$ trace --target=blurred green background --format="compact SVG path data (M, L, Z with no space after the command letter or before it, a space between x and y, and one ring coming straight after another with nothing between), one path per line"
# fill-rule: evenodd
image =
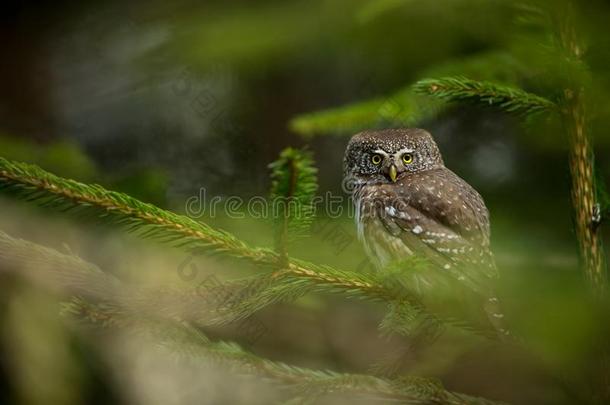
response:
M268 165L284 147L309 145L319 169L320 193L341 194L342 158L350 133L301 136L289 122L301 114L392 94L420 78L423 71L456 59L503 49L532 65L524 84L534 91L546 85L537 71L547 57L537 49L545 34L516 23L519 9L510 1L458 0L429 1L417 0L164 1L91 3L34 1L14 2L4 10L0 27L0 156L35 163L52 173L86 182L95 182L165 208L183 212L185 201L205 188L206 198L267 195L269 187ZM515 118L475 108L458 107L419 124L434 134L448 166L482 193L491 212L492 244L503 278L500 288L516 328L529 338L549 362L566 362L570 368L586 367L588 353L587 338L596 326L581 304L580 277L570 209L566 138L556 125L523 126ZM590 47L587 57L594 83L592 120L599 179L610 177L608 119L610 104L605 91L610 88L610 32L604 24L610 17L610 8L598 0L576 3L587 24L581 27ZM544 378L530 380L526 365L514 382L482 381L488 367L480 354L471 364L444 371L450 384L522 403L571 402ZM333 219L331 226L348 235L344 247L332 242L322 226L294 249L298 257L347 269L367 265L350 218ZM349 363L353 352L338 354L326 349L322 337L307 351L291 337L279 344L263 345L262 353L333 368L367 370L363 365ZM272 223L262 220L233 220L219 213L214 219L205 214L199 219L221 227L258 246L272 246ZM340 301L322 304L313 299L301 305L320 308L317 320L339 305L341 320L361 314L374 326L349 345L375 346L374 320L378 313L364 314L362 307ZM15 224L13 215L0 215L0 223L22 236L60 246L80 239L70 232L51 238ZM115 263L108 256L118 248L103 237L106 243L86 245L77 253L101 263ZM94 377L86 400L103 403L113 398L103 377ZM7 399L19 397L14 379L1 390ZM167 261L175 267L183 257L179 256ZM356 320L346 330L361 331ZM6 376L10 374L8 362L2 366ZM396 126L382 121L375 126Z

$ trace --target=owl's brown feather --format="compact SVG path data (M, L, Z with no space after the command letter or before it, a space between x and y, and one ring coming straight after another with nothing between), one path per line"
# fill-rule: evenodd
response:
M479 194L455 174L446 168L439 168L429 172L420 172L406 175L396 183L364 186L358 193L360 211L357 218L361 223L361 237L369 248L369 252L381 266L403 259L408 255L415 254L425 258L433 264L453 274L462 281L466 281L474 287L483 278L496 276L496 268L489 247L489 220L488 212Z
M380 268L394 262L399 262L413 255L424 258L433 265L431 271L412 275L412 279L418 289L427 288L427 292L439 292L439 287L448 287L445 295L452 303L484 307L491 321L500 332L506 333L499 321L503 316L491 291L491 281L497 274L495 263L490 248L489 214L482 198L471 186L446 167L436 144L429 133L420 129L394 129L390 130L364 132L354 136L348 146L344 162L346 177L354 187L353 196L356 207L356 220L359 236L363 241L368 255ZM462 290L462 286L475 294L478 298Z

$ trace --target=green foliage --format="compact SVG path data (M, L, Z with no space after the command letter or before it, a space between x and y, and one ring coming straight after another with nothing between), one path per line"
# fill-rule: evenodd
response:
M284 260L287 258L288 243L299 237L306 236L313 220L315 212L314 198L318 188L317 179L317 173L311 153L307 151L290 148L286 148L280 154L279 159L269 165L271 172L271 189L270 196L273 216L276 221L276 248Z
M11 192L18 198L36 202L42 206L76 214L97 218L109 223L123 226L128 230L145 237L154 239L177 246L188 248L204 249L213 252L224 252L242 257L246 256L255 261L265 260L265 252L249 249L245 244L226 232L214 229L190 218L161 209L151 204L144 203L125 194L107 190L98 185L88 185L69 179L59 177L45 171L34 165L10 161L0 157L0 190Z
M302 368L261 358L243 349L233 342L212 341L201 330L173 315L165 315L172 312L146 314L142 310L144 306L132 304L146 298L150 307L154 309L153 301L164 301L161 295L143 295L142 291L108 276L95 266L71 254L64 254L33 243L13 238L4 233L0 233L0 255L6 268L32 269L40 265L35 271L39 280L48 277L54 286L69 294L77 294L62 305L62 314L80 323L100 328L118 328L125 329L176 356L178 361L196 364L212 364L240 374L261 376L289 389L296 398L303 396L311 400L333 392L350 394L405 403L465 403L493 403L485 400L445 390L438 382L422 378L405 377L392 380L370 376Z
M433 117L436 106L431 102L407 89L396 93L386 98L378 98L341 107L303 115L296 117L290 122L290 129L302 135L308 137L322 133L333 133L341 135L352 134L363 128L370 127L379 127L391 124L398 124L408 126L420 121Z
M304 136L310 137L318 133L331 132L340 134L356 132L360 128L366 127L368 125L376 125L380 119L379 112L384 99L375 99L373 100L355 103L342 107L304 114L298 116L292 119L289 124L291 130Z
M309 369L261 358L243 349L233 342L213 341L201 331L184 322L169 322L165 320L150 320L134 314L117 316L116 312L109 312L104 305L93 305L81 299L75 299L64 305L64 313L75 316L80 320L84 320L101 327L129 327L154 344L177 356L177 361L195 364L211 364L241 375L249 375L262 377L289 390L296 403L304 403L332 393L341 393L349 395L357 395L358 399L368 398L377 401L398 402L408 404L435 403L442 404L494 404L495 402L454 392L448 391L438 382L424 378L404 377L391 380L367 375L339 373L334 371Z
M363 129L387 126L413 126L435 117L445 109L444 103L417 93L409 85L389 95L316 112L303 114L295 117L289 123L290 128L297 133L306 137L328 133L340 135L350 135ZM451 60L440 65L432 67L421 73L421 78L459 74L465 74L480 80L493 80L503 83L516 84L527 79L532 73L532 69L506 52L485 52L465 58Z
M52 249L30 242L12 237L0 230L0 259L6 268L14 267L20 269L20 275L36 283L41 284L52 289L92 298L101 298L108 299L117 292L118 282L114 277L101 271L97 266L86 262L72 254L64 254Z
M387 313L381 322L379 326L380 331L385 334L399 333L407 336L411 336L418 324L417 322L420 317L420 313L409 306L390 304Z
M284 58L294 52L301 52L304 47L320 39L320 30L311 29L315 24L328 23L335 29L349 23L342 8L354 2L341 1L334 7L322 1L296 1L283 3L259 4L255 9L239 4L203 7L194 14L191 9L187 14L180 13L175 16L177 35L170 37L168 42L163 46L166 50L174 52L181 62L192 65L209 67L210 61L225 63L241 67L256 67L272 59ZM320 8L325 10L324 16L328 21L320 21Z
M87 185L52 175L35 166L9 161L0 157L0 190L8 191L18 198L34 202L46 207L93 217L106 223L122 226L129 232L173 246L190 249L200 253L219 254L274 269L281 263L280 268L264 276L255 283L247 283L248 292L238 303L220 311L218 322L244 318L273 303L293 300L308 292L321 292L366 298L375 301L410 306L421 315L437 322L442 322L472 331L494 339L495 335L489 325L457 319L422 303L415 292L410 290L410 284L383 273L373 274L357 273L314 264L286 257L283 262L280 255L267 249L251 247L227 232L215 229L207 225L143 202L124 194L106 190L99 185ZM408 266L408 262L402 271L406 274ZM414 269L421 264L413 263Z
M452 310L472 303L459 286L448 279L456 275L446 272L431 283L435 290L424 295L417 288L419 276L431 281L435 270L427 264L408 259L392 269L373 273L349 271L302 261L288 256L289 242L306 234L314 214L312 201L317 189L316 169L309 152L288 148L281 153L279 160L271 164L272 178L271 199L289 199L296 204L283 206L277 223L276 250L251 246L229 233L139 200L164 203L153 199L165 185L163 175L156 173L135 174L113 184L121 190L129 189L130 195L69 179L91 179L93 168L78 149L68 144L37 146L33 159L26 143L0 141L0 151L12 160L0 158L0 189L22 200L117 225L140 236L173 246L213 255L231 256L259 266L256 275L223 284L210 309L201 301L211 301L190 291L149 291L123 283L77 257L0 234L0 272L13 265L31 280L42 279L74 296L64 307L64 313L94 326L125 329L138 334L190 364L211 363L238 373L262 376L291 391L291 403L312 402L333 392L350 393L358 400L381 399L393 402L442 404L491 403L485 400L451 392L435 381L411 376L393 378L308 369L260 358L232 342L214 341L206 329L242 320L271 305L291 301L310 293L329 294L379 303L387 310L378 328L384 334L408 335L407 347L432 338L446 323L494 338L492 331L484 321L460 319ZM221 60L239 68L281 58L280 69L292 68L301 55L329 39L340 42L340 37L316 28L322 14L327 18L319 24L339 27L329 32L351 29L350 16L366 27L366 34L413 6L415 19L422 21L412 32L426 33L427 47L416 41L405 41L399 27L394 26L397 39L385 39L365 49L360 42L353 46L381 67L385 63L370 52L376 48L394 58L413 59L413 72L398 64L396 70L404 74L405 86L382 96L341 107L302 115L291 121L291 129L305 136L327 133L352 134L360 129L399 125L412 126L435 117L450 104L466 104L490 108L527 118L564 110L554 90L531 81L540 78L539 61L520 60L503 52L485 52L422 70L426 63L435 63L446 51L433 36L448 38L443 24L457 8L473 14L468 6L482 1L416 2L409 0L387 0L328 3L323 1L263 5L252 13L243 5L231 7L212 5L203 9L208 18L202 22L201 15L188 16L184 24L175 24L176 34L161 42L188 62L202 65ZM566 46L576 57L551 67L544 77L568 77L579 85L587 70L573 41ZM580 335L588 337L579 321L584 318L563 295L559 312L555 300L547 308L535 307L543 315L560 313L559 317ZM548 37L553 23L546 10L536 7L525 7L520 23L542 29ZM451 52L489 49L492 41L460 39ZM608 212L609 198L600 179L598 188L586 183L581 189L595 190L604 215ZM411 42L433 56L422 62L407 48ZM14 160L33 161L65 177L58 177L43 170ZM539 315L533 328L558 331L561 324L549 328ZM432 22L428 13L418 14L421 9L446 11ZM469 21L472 30L487 31L478 21ZM435 293L449 311L430 302ZM576 344L584 351L594 352L583 339ZM414 77L422 79L413 84L407 82ZM531 89L547 98L522 90ZM539 35L532 35L527 41L538 40ZM333 13L319 13L322 7ZM332 44L330 51L343 47ZM194 40L186 40L185 35L193 35Z
M403 6L410 2L410 0L373 0L364 4L359 10L357 14L358 20L362 23L367 23L384 14L394 10Z
M250 247L229 233L214 229L207 225L187 217L170 212L140 201L125 194L107 190L97 185L88 185L55 176L35 166L11 161L0 157L0 190L11 193L15 197L37 203L42 206L95 218L106 223L122 226L128 231L144 237L174 246L193 250L199 253L220 254L241 259L256 264L275 268L280 261L278 254L267 249ZM320 284L327 285L334 291L356 291L374 299L391 300L397 298L395 293L364 280L357 273L347 272L292 259L271 278L275 280L284 280L280 275L285 275L292 283L289 288L298 289L304 284L315 286ZM287 292L284 297L278 296L273 302L286 297ZM293 293L293 297L299 293Z
M84 181L89 181L93 179L96 174L96 167L89 157L80 150L77 145L72 142L66 141L57 141L46 144L37 143L31 140L0 135L0 149L3 157L20 161L37 164L64 176L78 179Z
M488 82L472 80L461 76L455 77L446 77L438 79L427 79L417 82L413 87L416 92L429 95L447 102L460 102L499 109L505 112L521 116L530 116L542 113L548 113L556 110L556 105L551 101L544 98L524 91L520 89Z
M159 206L164 206L166 203L166 192L168 185L168 177L166 171L156 168L146 168L127 173L126 175L110 180L111 187L119 191L127 192L132 196L141 200L147 201Z

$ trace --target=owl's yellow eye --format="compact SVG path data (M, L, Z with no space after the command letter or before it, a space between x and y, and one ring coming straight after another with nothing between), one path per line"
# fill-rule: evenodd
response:
M402 159L403 163L408 164L412 163L413 159L413 155L409 153L405 153L402 157Z
M371 162L375 165L379 165L382 161L382 156L378 154L374 154L371 158Z

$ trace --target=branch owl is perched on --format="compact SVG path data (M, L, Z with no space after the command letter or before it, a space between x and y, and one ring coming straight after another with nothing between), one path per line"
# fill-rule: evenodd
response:
M352 187L359 238L363 241L369 257L379 268L414 255L424 258L442 272L475 290L486 289L489 279L495 277L496 269L489 245L489 214L481 196L468 184L445 166L439 150L430 133L421 129L390 129L378 131L368 131L357 134L349 142L344 159L345 182ZM418 288L435 287L428 277L418 277ZM494 312L494 316L501 317L499 313Z

